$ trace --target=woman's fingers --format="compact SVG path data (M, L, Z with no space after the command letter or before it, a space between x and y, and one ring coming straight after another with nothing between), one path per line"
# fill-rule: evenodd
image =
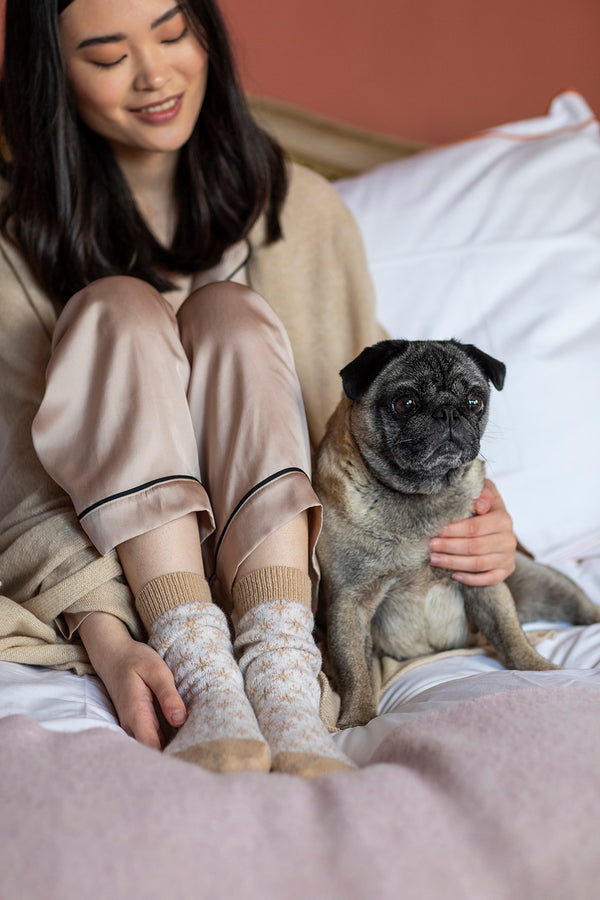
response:
M516 543L512 521L493 482L486 480L480 496L475 502L476 516L449 524L430 543L430 559L431 565L452 570L454 578L462 583L477 586L493 585L501 582L514 571Z
M151 692L144 686L145 690L138 689L138 696L130 699L130 703L127 708L120 713L120 724L128 734L144 745L161 751L163 744L163 738L158 720L153 705L153 698Z
M158 657L161 666L155 664L150 672L144 673L146 683L153 694L167 722L172 726L178 728L185 722L187 715L185 705L178 692L171 672L162 660Z

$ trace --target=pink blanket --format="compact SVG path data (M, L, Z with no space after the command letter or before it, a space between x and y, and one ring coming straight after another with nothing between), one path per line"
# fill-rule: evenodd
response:
M238 898L242 900L327 898L393 900L595 900L600 894L600 691L595 689L537 688L481 697L400 725L381 745L373 765L352 774L328 776L309 782L282 775L216 775L171 759L103 729L71 734L52 733L19 715L0 720L0 898L24 900Z

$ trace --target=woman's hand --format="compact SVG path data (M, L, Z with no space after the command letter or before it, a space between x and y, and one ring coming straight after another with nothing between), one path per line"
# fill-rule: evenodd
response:
M430 565L453 570L453 578L462 583L474 586L486 586L500 583L514 571L516 542L511 519L494 484L486 478L481 494L474 504L476 515L467 519L447 525L430 543Z
M148 645L134 640L121 620L107 613L97 612L85 618L79 627L79 632L95 670L103 682L115 707L122 728L142 744L161 750L166 741L154 707L157 702L167 722L174 727L180 727L186 719L185 706L176 688L171 671L159 655Z

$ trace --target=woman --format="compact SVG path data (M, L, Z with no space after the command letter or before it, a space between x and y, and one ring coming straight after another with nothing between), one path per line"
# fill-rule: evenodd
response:
M354 224L326 183L301 169L286 170L278 147L252 122L239 90L221 17L211 0L8 0L2 116L8 147L2 215L2 378L8 389L1 408L8 438L3 447L0 563L5 601L0 658L86 671L87 659L107 687L123 728L150 747L163 743L155 702L170 725L180 728L168 751L214 770L271 769L309 776L349 768L319 717L319 656L311 635L317 573L314 555L321 511L309 481L310 455L303 406L313 447L339 395L337 370L378 335L364 258ZM467 583L493 583L512 570L514 552L513 526L491 484L478 501L480 518L454 525L432 544L432 564L451 567ZM235 659L223 607L235 623ZM145 645L136 611L149 635Z

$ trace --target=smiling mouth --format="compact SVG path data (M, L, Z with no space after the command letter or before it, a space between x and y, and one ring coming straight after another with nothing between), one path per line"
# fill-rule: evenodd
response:
M182 94L165 99L164 101L150 105L138 108L132 110L132 112L152 115L158 113L166 112L174 108L179 102L181 100Z

